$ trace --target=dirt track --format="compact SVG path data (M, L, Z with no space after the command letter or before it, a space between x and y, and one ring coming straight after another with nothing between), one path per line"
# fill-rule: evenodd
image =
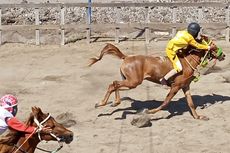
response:
M75 132L75 140L69 145L65 145L60 153L132 153L136 152L140 153L185 153L183 152L196 153L200 152L209 153L228 153L230 149L230 120L229 116L230 104L230 59L229 61L230 52L228 49L230 45L223 42L218 42L227 54L226 60L221 63L217 63L214 72L206 75L202 75L200 81L191 85L191 90L197 109L198 113L209 116L210 120L206 121L194 120L190 114L182 92L177 94L168 108L152 116L152 126L140 129L131 125L130 122L139 110L143 108L153 108L159 105L167 94L166 90L155 84L146 81L140 86L134 90L122 92L121 96L126 97L118 107L112 109L109 105L95 110L94 105L102 99L109 83L116 79L120 79L119 68L121 61L110 56L105 56L103 60L99 62L90 68L86 67L89 58L93 56L98 55L100 50L104 47L105 42L101 42L93 43L89 45L82 41L75 44L70 44L63 47L57 46L32 46L17 44L7 44L0 47L0 65L1 69L0 78L1 83L0 90L0 95L7 93L15 93L20 100L18 118L25 119L29 114L31 106L35 105L41 107L44 112L49 112L52 116L56 117L61 115L65 123L73 126L69 128ZM136 41L126 41L116 45L126 54L148 54L163 55L165 42L152 42L147 47L144 42ZM54 149L58 147L57 143L53 142L41 143L40 147L50 149Z

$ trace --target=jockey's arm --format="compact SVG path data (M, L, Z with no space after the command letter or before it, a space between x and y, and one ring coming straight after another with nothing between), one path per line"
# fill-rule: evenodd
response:
M6 118L6 122L9 127L15 130L22 132L29 133L29 134L34 132L36 129L35 127L31 126L29 126L20 121L15 117L11 117L13 118Z
M189 42L189 46L190 45L198 49L203 50L209 50L210 48L210 46L204 44L198 43L195 39L191 39Z

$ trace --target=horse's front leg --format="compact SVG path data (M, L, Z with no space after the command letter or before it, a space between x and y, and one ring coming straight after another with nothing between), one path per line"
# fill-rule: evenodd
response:
M164 101L158 108L152 109L147 111L147 113L152 114L153 114L161 110L167 106L170 102L171 100L176 94L179 90L181 88L178 86L172 86L169 92Z
M189 107L191 111L193 117L196 119L208 120L209 118L205 116L201 115L198 115L196 111L195 112L195 107L193 102L192 97L191 95L189 86L187 86L183 88L182 89L184 93Z

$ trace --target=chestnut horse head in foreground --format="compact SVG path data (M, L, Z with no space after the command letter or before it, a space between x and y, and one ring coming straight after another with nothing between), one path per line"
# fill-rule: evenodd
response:
M173 69L172 63L170 61L167 57L156 57L149 55L135 55L129 56L122 53L118 48L111 44L107 44L103 49L100 54L98 58L91 58L90 66L102 59L103 56L107 54L112 55L117 57L123 61L120 67L121 76L123 80L119 81L115 80L109 86L104 98L101 102L96 104L95 107L105 106L112 92L115 92L115 102L113 103L113 107L119 105L121 101L119 93L120 90L126 90L135 88L143 82L143 80L147 80L155 83L160 84L160 79L166 75L166 73ZM200 115L196 114L195 108L190 92L190 84L194 78L194 72L197 72L199 70L199 66L206 60L214 60L218 59L219 61L224 60L225 56L220 48L213 51L209 51L199 50L193 48L189 46L187 49L182 51L178 56L181 62L183 69L184 70L173 77L169 79L168 84L170 90L163 103L157 108L149 110L146 112L153 114L157 112L167 106L179 90L182 89L185 95L187 102L192 114L195 119L208 119L207 117Z
M55 149L52 150L54 151L47 151L43 149L39 148L39 149L44 151L47 152L56 152L61 149L63 145L61 144L64 142L68 144L72 142L73 138L73 132L67 129L62 125L56 122L54 118L48 114L43 113L40 108L36 107L32 107L32 113L31 113L29 118L27 121L27 125L38 127L38 129L43 127L41 126L47 126L51 128L53 130L50 133L38 132L32 135L28 135L24 133L16 131L10 130L10 132L4 137L0 140L0 152L3 153L34 153L35 149L36 149L39 142L43 140L46 141L52 141L50 140L58 141L59 145L59 148Z

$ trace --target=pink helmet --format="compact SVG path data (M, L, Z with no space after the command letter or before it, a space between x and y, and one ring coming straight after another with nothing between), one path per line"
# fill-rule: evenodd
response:
M13 113L13 107L16 106L17 106L18 102L17 98L15 96L8 94L6 96L5 94L2 98L1 96L0 103L0 105L7 110L12 113Z

